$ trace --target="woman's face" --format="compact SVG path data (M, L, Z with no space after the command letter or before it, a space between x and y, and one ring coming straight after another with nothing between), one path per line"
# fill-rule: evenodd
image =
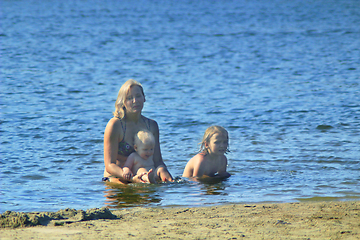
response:
M142 111L145 100L145 99L144 95L143 95L140 87L135 85L130 88L124 102L124 105L127 113L135 113L140 112Z

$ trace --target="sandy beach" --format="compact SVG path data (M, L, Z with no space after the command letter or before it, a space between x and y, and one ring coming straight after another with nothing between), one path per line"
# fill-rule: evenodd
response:
M66 209L55 213L48 212L38 213L24 213L6 212L1 215L0 230L1 239L132 239L360 239L360 201L336 201L332 202L316 202L239 204L189 208L135 208L111 211L106 208L85 210Z

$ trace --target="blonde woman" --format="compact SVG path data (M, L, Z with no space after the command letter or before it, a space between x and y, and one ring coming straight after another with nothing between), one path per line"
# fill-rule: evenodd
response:
M155 139L155 144L153 158L155 167L159 167L158 171L164 176L164 181L174 181L171 175L168 171L163 161L160 148L159 137L159 130L157 122L142 115L142 111L145 101L145 96L142 85L137 81L130 79L123 84L119 91L117 99L115 103L115 112L113 113L114 117L110 119L106 127L104 135L104 161L105 167L103 180L118 183L141 182L145 182L142 178L145 174L149 174L151 171L134 176L130 179L126 180L123 174L123 167L129 155L134 152L134 137L137 132L143 129L146 129L152 133Z

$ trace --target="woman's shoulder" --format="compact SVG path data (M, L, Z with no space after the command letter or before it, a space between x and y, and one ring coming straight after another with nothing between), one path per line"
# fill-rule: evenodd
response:
M227 158L224 154L221 158L221 161L227 163Z
M142 116L144 119L144 121L149 122L152 124L157 124L157 122L153 119L146 117L142 115Z
M121 122L122 120L116 117L114 117L110 119L107 124L106 129L112 130L113 129L120 129L121 127L122 122Z
M112 125L121 124L121 120L122 121L120 118L116 117L112 117L108 122L108 126L109 124Z
M143 117L145 122L150 128L150 130L157 130L159 129L158 124L156 121L150 118L148 118L144 116Z

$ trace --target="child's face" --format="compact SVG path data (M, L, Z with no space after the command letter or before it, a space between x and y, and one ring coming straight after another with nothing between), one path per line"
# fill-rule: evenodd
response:
M225 154L228 147L228 137L226 134L220 133L215 133L210 139L208 143L206 145L208 146L205 146L208 151L209 154L223 155Z
M139 156L145 160L146 160L154 154L154 144L152 143L139 143L136 147L136 151L139 155Z

